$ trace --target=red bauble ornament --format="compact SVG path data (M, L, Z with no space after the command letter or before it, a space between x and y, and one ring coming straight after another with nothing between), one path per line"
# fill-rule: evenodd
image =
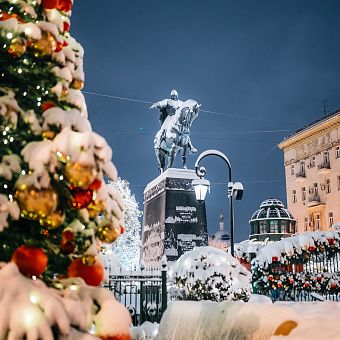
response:
M336 289L337 288L337 284L333 283L333 285L332 283L330 287L332 288L330 289Z
M42 274L46 269L48 261L47 255L41 248L30 246L23 245L17 248L14 252L12 256L12 260L18 267L20 272L24 275L29 276L34 276L32 275L38 276Z
M96 179L89 185L88 189L91 190L95 191L99 190L102 184L102 182L100 180Z
M48 102L44 102L41 106L41 108L43 112L53 107L55 107L55 104L51 101L46 101Z
M72 5L73 5L71 0L58 0L57 9L60 11L67 12L71 10L72 9Z
M314 252L316 249L316 247L314 246L310 246L309 249L310 252Z
M57 7L58 1L59 0L42 0L42 5L44 9L53 9Z
M81 277L86 283L87 284L92 286L96 286L100 285L103 279L104 273L104 269L101 263L98 261L93 265L87 265L83 263L82 258L77 258L72 261L72 262L68 268L68 277Z
M272 262L277 262L278 261L278 257L274 256L272 258Z
M73 201L72 202L72 206L77 209L81 209L85 208L90 204L92 200L93 194L91 190L83 190L79 188L76 188L72 190Z
M66 21L64 22L63 23L63 32L68 32L70 28L70 23Z

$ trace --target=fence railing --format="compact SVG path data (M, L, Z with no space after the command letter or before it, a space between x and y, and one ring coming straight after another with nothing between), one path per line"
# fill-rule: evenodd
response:
M118 301L119 301L129 310L134 325L141 325L144 321L159 322L167 306L167 272L165 267L163 270L155 271L122 272L109 276L109 282L107 287L112 291Z

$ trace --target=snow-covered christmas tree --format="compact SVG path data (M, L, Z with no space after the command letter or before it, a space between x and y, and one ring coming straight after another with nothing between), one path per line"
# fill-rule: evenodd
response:
M140 238L141 225L139 219L142 214L138 208L138 204L133 193L131 192L128 181L118 178L119 179L111 183L114 188L119 191L122 197L125 208L124 223L125 227L125 231L113 245L112 244L113 251L119 258L122 269L129 270L134 270L139 267L141 239Z
M104 271L98 255L101 243L113 243L123 231L124 205L118 191L110 185L105 185L104 176L116 180L116 170L111 161L112 152L105 139L92 131L87 115L85 100L81 92L84 83L83 64L83 49L69 34L72 0L1 0L0 6L0 131L2 138L0 148L0 305L0 339L129 339L129 316L124 307L117 303L109 291L91 286L97 286L101 283ZM96 335L88 334L91 328Z

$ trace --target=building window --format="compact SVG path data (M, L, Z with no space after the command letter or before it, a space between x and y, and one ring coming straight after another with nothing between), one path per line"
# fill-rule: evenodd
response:
M334 225L333 213L334 212L329 212L329 227L332 227L333 223Z
M297 190L293 190L293 203L297 202L296 191Z
M320 229L320 214L316 214L316 226L315 224L316 230L318 230Z
M327 150L325 153L324 151L323 159L324 157L324 162L325 164L329 163L329 153Z
M340 190L340 176L336 177L338 178L338 190Z
M281 220L281 233L286 233L290 232L288 230L288 223L290 222Z
M295 164L291 165L291 175L294 175L295 171L294 173L294 165Z
M316 183L314 183L314 196L318 196L318 184Z
M340 147L338 147L340 146L336 147L335 154L335 158L340 158Z
M326 182L326 192L327 194L331 192L331 188L330 179L327 179Z
M301 190L302 192L302 201L305 201L306 199L306 188L304 187L303 186Z
M305 173L305 162L303 161L301 161L300 166L300 172L303 176Z
M311 157L310 161L310 165L311 169L313 167L315 167L315 156L314 156L312 157Z
M304 230L307 231L308 229L308 218L305 218L304 221Z
M276 220L271 220L270 223L270 233L278 233L278 221Z
M259 232L260 234L264 234L267 233L266 228L266 221L262 220L261 222L260 220L259 227Z

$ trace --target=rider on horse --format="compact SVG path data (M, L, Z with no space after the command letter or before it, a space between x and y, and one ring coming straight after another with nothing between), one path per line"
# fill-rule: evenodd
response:
M167 117L167 116L171 116L175 114L176 110L181 106L183 102L182 101L178 99L178 93L176 90L172 90L170 95L170 99L165 99L157 102L153 104L150 108L151 109L156 108L160 109L160 115L159 122L160 120L160 125L162 125Z

